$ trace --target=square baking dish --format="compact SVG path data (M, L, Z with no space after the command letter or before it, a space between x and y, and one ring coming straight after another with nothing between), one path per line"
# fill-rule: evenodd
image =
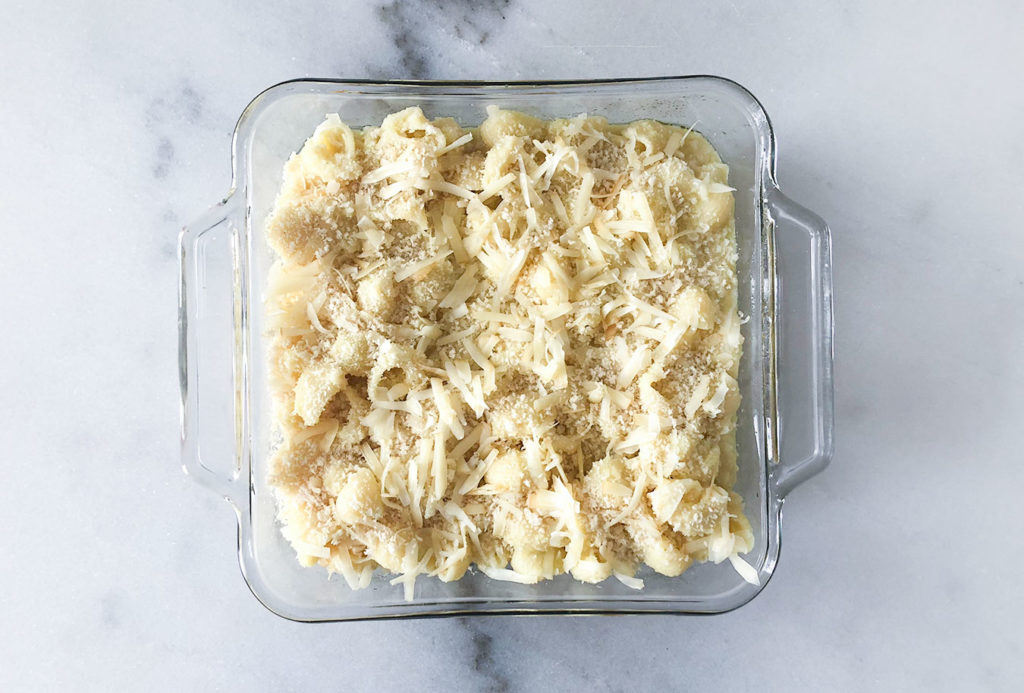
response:
M545 83L292 81L266 89L245 108L233 132L233 184L226 198L181 232L179 313L182 452L186 472L230 502L238 514L238 546L242 573L253 594L273 613L302 622L445 615L555 613L721 613L743 605L757 595L771 577L779 556L782 502L791 488L827 466L833 450L832 316L830 234L822 219L783 196L775 181L776 144L767 114L753 95L735 82L715 76L695 76L648 79ZM273 258L262 227L278 193L284 164L329 112L354 127L378 123L388 114L416 104L431 118L450 115L466 127L483 121L489 103L548 119L589 113L619 124L645 118L694 127L710 141L730 169L730 183L734 188L738 251L738 296L745 340L739 380L743 401L736 421L739 471L735 489L743 497L757 544L745 558L758 572L759 587L745 582L727 563L694 565L680 577L668 578L643 568L644 589L636 592L611 579L597 585L578 583L566 574L532 586L500 582L473 571L453 584L426 577L417 580L414 601L404 601L402 586L389 584L389 576L378 574L367 589L355 591L323 569L301 567L276 523L275 498L266 480L273 436L265 341L264 287Z

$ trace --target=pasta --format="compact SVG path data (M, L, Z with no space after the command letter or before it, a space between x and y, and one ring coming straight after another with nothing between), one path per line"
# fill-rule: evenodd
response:
M468 131L448 117L429 121L418 107L388 115L380 126L355 131L331 114L287 164L280 193L267 223L267 238L277 254L267 298L276 422L281 436L270 471L283 530L302 563L340 573L353 588L366 586L377 568L394 573L410 599L417 575L456 581L473 565L491 578L531 583L565 573L591 584L615 576L634 588L641 563L664 575L679 575L695 561L729 559L749 581L757 575L738 555L751 549L754 536L735 492L737 379L742 339L737 308L733 200L726 167L700 133L647 120L619 126L588 116L546 122L491 106L480 128Z

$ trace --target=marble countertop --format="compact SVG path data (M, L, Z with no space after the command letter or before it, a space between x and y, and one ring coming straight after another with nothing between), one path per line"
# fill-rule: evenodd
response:
M751 690L1010 690L1024 678L1024 603L1021 597L1024 459L1017 436L1024 416L1021 306L1024 301L1023 91L1018 88L1024 9L1011 3L844 3L731 1L704 8L695 3L523 2L260 3L183 1L164 7L142 3L19 3L0 26L3 65L0 290L5 335L0 340L0 404L5 448L0 500L0 690L546 690ZM237 569L234 512L180 473L176 365L177 230L227 191L230 138L237 115L255 94L277 81L303 76L515 79L665 75L717 73L745 84L766 104L780 141L779 180L787 194L820 214L832 224L835 266L837 450L832 467L791 494L784 517L785 550L773 581L753 603L719 617L509 618L314 625L290 623L270 614L250 595Z

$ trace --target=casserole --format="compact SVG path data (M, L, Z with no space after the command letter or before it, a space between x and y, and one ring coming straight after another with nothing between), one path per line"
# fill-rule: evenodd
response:
M480 613L718 613L752 600L769 580L779 556L781 508L787 492L829 463L833 446L831 262L828 228L818 217L783 196L775 182L775 143L767 115L752 94L733 82L713 76L656 79L522 84L303 80L273 86L254 99L240 117L233 136L233 186L224 200L181 233L179 315L183 458L187 472L231 502L239 518L238 546L243 575L256 597L275 613L294 620L315 621ZM643 571L646 588L638 593L612 580L590 586L564 576L534 585L497 582L475 572L452 584L428 579L418 582L414 601L404 601L401 588L379 574L366 590L351 591L342 579L300 566L277 525L274 496L266 478L274 440L266 359L264 287L273 256L262 227L279 189L283 164L329 112L354 125L377 123L386 115L416 104L430 117L451 116L466 126L481 122L490 103L548 120L587 112L620 123L649 118L684 126L695 125L729 166L735 201L739 309L746 318L739 382L743 400L737 419L739 471L735 489L744 499L755 538L755 549L744 557L757 570L760 586L750 585L726 565L700 564L674 579Z

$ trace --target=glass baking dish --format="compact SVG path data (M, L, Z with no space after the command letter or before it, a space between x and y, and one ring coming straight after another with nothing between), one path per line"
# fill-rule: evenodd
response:
M300 80L275 85L257 96L241 114L233 135L233 179L229 195L181 233L179 314L182 451L186 472L230 502L238 514L238 544L242 573L253 594L272 612L301 622L444 615L554 613L721 613L743 605L759 593L771 577L779 556L781 507L789 490L828 465L833 449L832 317L830 235L822 219L782 195L775 180L776 145L768 116L754 96L735 82L709 75L652 79L527 83ZM641 571L646 587L637 592L611 579L595 586L576 582L566 575L531 586L500 582L474 572L449 585L428 577L417 581L414 601L404 601L402 589L380 573L366 590L353 591L320 568L303 568L277 527L274 496L266 481L273 434L266 367L263 291L273 254L263 237L263 224L278 191L283 164L329 112L353 126L379 123L385 115L416 104L430 117L452 116L465 126L482 122L488 103L549 119L591 112L620 123L646 118L694 127L710 141L730 168L730 184L735 187L740 311L748 318L739 380L743 402L738 414L739 471L736 489L744 498L757 543L746 559L758 572L760 587L745 582L727 563L696 565L676 579Z

